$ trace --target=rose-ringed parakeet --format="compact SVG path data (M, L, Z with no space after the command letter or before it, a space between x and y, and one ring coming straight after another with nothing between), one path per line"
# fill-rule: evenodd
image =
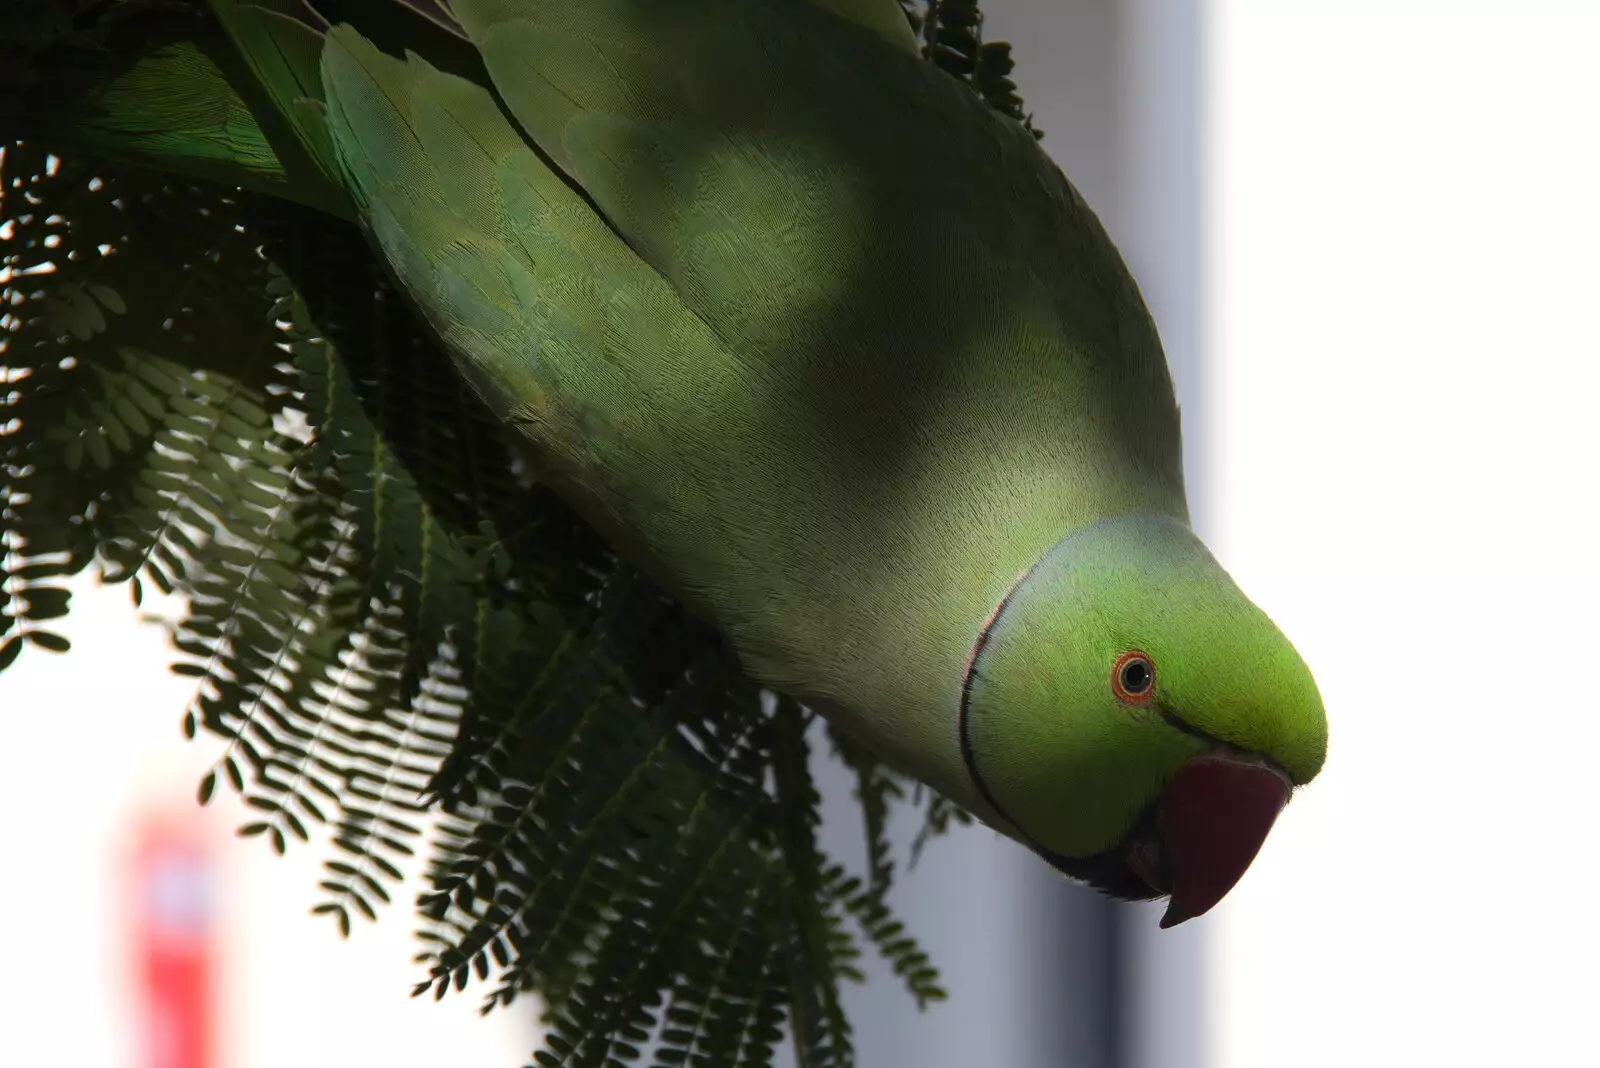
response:
M75 117L79 142L111 154L278 193L357 220L459 368L524 445L530 464L614 545L730 640L745 668L1073 876L1123 898L1172 897L1164 926L1209 910L1241 877L1293 789L1319 773L1327 741L1324 711L1310 672L1285 637L1241 592L1187 525L1177 405L1154 326L1126 269L1097 219L1028 132L922 59L894 0L415 0L403 19L391 0L208 0L224 48L150 50L95 91L92 111Z

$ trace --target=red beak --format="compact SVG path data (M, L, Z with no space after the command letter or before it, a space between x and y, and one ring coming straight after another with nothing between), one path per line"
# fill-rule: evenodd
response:
M1284 774L1257 758L1218 750L1190 760L1169 783L1158 802L1154 832L1131 843L1125 855L1128 865L1155 890L1170 894L1172 900L1159 926L1165 929L1211 910L1234 886L1249 867L1290 796L1292 785Z

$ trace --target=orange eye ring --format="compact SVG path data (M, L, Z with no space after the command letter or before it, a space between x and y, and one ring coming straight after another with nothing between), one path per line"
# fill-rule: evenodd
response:
M1124 653L1116 660L1111 673L1111 687L1118 700L1126 704L1137 705L1147 705L1155 693L1156 674L1153 660L1141 650L1134 649Z

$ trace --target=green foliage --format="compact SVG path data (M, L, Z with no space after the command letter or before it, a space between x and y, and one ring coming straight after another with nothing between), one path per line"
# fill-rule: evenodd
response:
M1004 42L985 42L982 35L983 17L978 0L899 0L921 42L924 56L951 75L969 85L994 109L1020 122L1038 139L1043 139L1043 131L1033 126L1031 113L1026 112L1011 75L1015 67L1011 44Z
M0 538L6 550L0 558L0 662L10 663L25 642L59 652L67 643L49 627L69 607L65 579L103 554L108 573L169 588L181 580L195 537L253 487L231 472L272 439L267 414L285 388L274 358L230 364L255 346L272 353L271 325L254 317L238 322L231 286L258 287L268 267L227 223L225 198L200 214L183 205L179 194L151 182L112 185L31 145L6 147L0 278L6 393L0 397Z
M897 866L885 830L896 805L926 807L924 838L967 816L830 733L831 750L854 771L868 849L863 875L822 851L810 745L820 734L809 712L757 688L721 641L610 549L547 488L382 273L359 232L302 207L5 141L0 110L0 638L0 671L28 647L64 652L69 577L89 567L141 600L146 583L185 595L173 670L196 680L184 730L218 739L218 759L198 788L202 804L226 785L256 813L240 831L281 852L324 827L331 842L316 908L347 933L356 915L372 918L423 853L418 994L485 984L484 1012L537 991L550 1029L538 1065L768 1065L787 1028L806 1068L852 1064L851 1030L839 993L868 945L888 959L920 1005L944 997L934 967L887 905ZM1004 46L983 43L975 3L909 3L931 59L1024 123ZM37 1L53 35L50 12L91 6Z

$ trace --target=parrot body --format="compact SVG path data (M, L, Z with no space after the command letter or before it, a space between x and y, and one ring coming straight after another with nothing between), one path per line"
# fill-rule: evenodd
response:
M536 64L594 50L610 60L549 89L524 70L507 100L620 231L617 235L512 129L482 89L385 57L340 30L328 52L329 128L376 240L451 347L466 358L584 513L727 633L758 678L830 711L861 739L967 803L977 805L953 732L963 667L980 624L1017 576L1065 533L1105 516L1139 512L1184 518L1176 410L1152 326L1102 232L1028 134L935 70L818 11L805 20L827 47L765 49L765 61L735 67L651 62L615 42L661 32L637 23L644 4L569 5L545 22L498 24L487 31L486 63ZM672 22L680 35L662 53L755 58L798 14L762 27L762 4ZM888 65L903 75L872 91L847 73ZM930 280L907 264L949 263ZM1002 301L1027 313L990 318Z
M149 50L100 90L85 141L214 177L211 156L237 154L235 180L357 219L468 379L525 444L536 470L611 541L728 638L753 676L825 713L837 726L1077 877L1126 898L1173 894L1171 922L1205 911L1241 876L1293 787L1318 773L1327 737L1322 705L1305 664L1187 528L1177 405L1154 326L1112 242L1030 133L921 59L892 0L453 0L448 10L417 0L416 53L403 55L359 16L389 3L213 0L209 7L235 53L187 39ZM180 66L217 95L187 102L193 159L131 118Z

